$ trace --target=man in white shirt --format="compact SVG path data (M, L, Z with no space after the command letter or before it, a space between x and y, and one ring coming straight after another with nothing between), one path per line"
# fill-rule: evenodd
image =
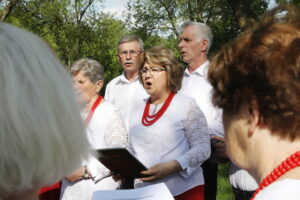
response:
M209 63L207 55L212 43L212 33L210 28L206 24L197 22L186 22L181 26L179 31L180 35L180 41L178 45L182 59L187 64L187 68L185 71L182 85L182 89L178 92L194 98L206 117L207 121L213 149L211 158L202 164L205 182L205 200L216 200L217 178L217 174L218 166L216 160L220 161L227 160L224 139L224 133L222 121L222 111L213 106L211 99L211 93L212 87L207 79L207 74Z
M123 73L119 76L110 81L106 87L105 95L105 99L113 104L120 109L123 118L126 124L127 128L129 123L130 115L134 114L134 109L135 102L140 101L148 96L141 83L139 82L138 77L139 69L143 62L143 50L144 52L143 42L140 37L133 35L129 35L121 38L117 45L117 55L118 63L123 67Z

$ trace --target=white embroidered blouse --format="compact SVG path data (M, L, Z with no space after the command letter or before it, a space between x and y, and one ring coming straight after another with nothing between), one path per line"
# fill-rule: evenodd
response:
M207 123L204 115L198 106L194 99L180 94L176 94L165 113L152 126L144 126L141 122L143 113L147 100L147 99L136 105L136 110L130 122L129 131L130 149L135 155L146 167L150 167L156 164L173 160L177 160L181 166L183 170L180 172L169 175L161 180L149 183L144 182L136 183L134 187L138 187L160 182L165 182L171 192L174 196L182 193L196 186L204 184L203 174L202 172L201 165L210 155L210 143L207 128ZM153 112L155 105L150 105L150 113Z
M87 136L90 143L93 149L105 148L114 147L128 147L128 135L126 129L125 124L118 109L115 108L110 102L104 101L97 107L91 120L86 128ZM92 195L94 191L99 190L110 190L118 188L118 183L113 180L109 175L109 170L100 163L92 154L89 160L83 161L82 165L87 165L88 170L91 172L93 179L83 179L74 183L72 183L65 179L62 180L62 186L61 195L60 199L65 200L73 200L92 199ZM83 113L83 119L87 118L86 117L87 113Z

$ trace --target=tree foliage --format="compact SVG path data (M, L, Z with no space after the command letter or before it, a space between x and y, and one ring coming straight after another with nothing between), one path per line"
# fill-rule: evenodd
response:
M146 38L149 36L158 35L175 39L178 35L177 27L184 21L197 21L207 23L212 28L214 35L214 40L213 49L217 49L226 42L233 38L247 27L251 23L258 20L261 15L266 11L269 0L196 0L192 1L186 0L130 0L128 3L128 12L126 22L127 26L133 31L140 33Z
M110 80L122 71L118 65L115 56L116 52L116 45L119 38L127 32L123 22L115 18L110 14L106 14L101 11L102 6L98 4L103 1L95 0L18 0L10 16L6 21L13 24L33 32L43 37L54 50L68 69L75 60L80 58L87 57L98 60L105 67L105 79ZM3 10L5 10L5 5L3 4Z
M121 36L128 34L137 34L144 40L145 48L160 44L163 44L172 49L173 49L179 58L178 47L178 26L186 21L197 21L207 23L212 29L214 34L213 51L218 49L225 43L232 39L242 31L250 24L258 20L260 16L264 13L270 0L161 0L129 0L127 7L127 15L124 21L117 19L111 14L106 14L102 12L103 8L101 3L105 0L0 0L0 16L2 20L26 29L40 35L51 46L68 69L75 60L84 57L88 57L98 60L105 67L105 79L108 81L122 72L118 64L116 58L116 45ZM288 2L293 2L299 4L299 0L276 0L277 3Z
M300 7L300 0L276 0L276 3L279 4L292 4L297 6Z

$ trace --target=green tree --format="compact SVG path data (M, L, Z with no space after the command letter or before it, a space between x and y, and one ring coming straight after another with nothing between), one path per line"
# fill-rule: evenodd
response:
M12 10L20 0L13 0L5 2L2 2L2 0L0 2L2 5L6 5L5 6L1 12L0 19L0 21L5 21L10 14Z
M111 79L120 73L121 69L118 65L116 59L116 46L117 42L122 35L126 34L127 31L123 22L113 17L112 15L101 12L102 7L98 4L103 1L95 0L46 0L42 1L38 0L19 0L18 4L16 4L10 15L7 19L8 22L33 32L43 37L54 50L68 69L75 60L83 57L87 57L95 59L101 62L105 69L105 77L107 81ZM8 4L2 4L3 12Z
M148 36L158 35L165 38L176 38L178 35L177 28L183 21L197 21L207 23L212 29L214 33L214 43L212 49L215 50L225 43L233 38L247 27L248 24L258 20L261 15L266 11L268 4L268 0L206 0L196 0L192 1L186 0L130 0L128 3L128 10L126 21L127 26L132 30L139 33L143 33L144 38L148 38Z
M300 0L276 0L276 3L279 4L286 4L287 3L299 6L300 8Z

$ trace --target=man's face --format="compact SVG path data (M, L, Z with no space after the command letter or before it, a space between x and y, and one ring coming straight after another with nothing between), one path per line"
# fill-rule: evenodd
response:
M138 72L138 70L142 62L142 59L143 53L140 48L139 44L137 41L133 41L131 42L123 43L120 45L119 46L118 51L119 49L117 56L119 64L121 65L125 73L126 74L130 73L134 73Z
M195 27L191 26L185 28L179 37L179 42L178 46L180 50L181 56L183 61L188 64L198 59L203 51L203 44L204 40L199 40L196 34L196 32Z

